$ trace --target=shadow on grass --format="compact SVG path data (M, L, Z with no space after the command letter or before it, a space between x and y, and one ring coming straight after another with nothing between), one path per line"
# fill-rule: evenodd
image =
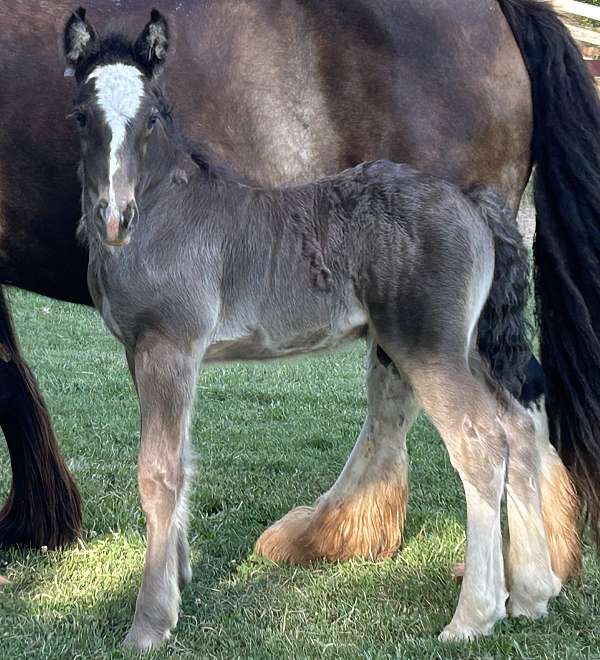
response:
M379 642L395 643L389 625L402 608L404 631L412 634L433 635L450 614L457 590L448 578L445 559L419 565L415 554L423 553L423 547L408 552L405 558L376 564L358 562L342 565L318 565L304 569L277 566L251 556L252 537L243 549L233 544L223 555L210 539L200 542L200 558L195 551L194 582L184 591L180 623L173 638L160 653L159 657L186 654L196 658L201 650L214 657L269 657L278 649L325 649L333 631L336 649L356 649L357 626L367 636L375 620L379 621ZM48 554L12 551L2 555L10 563L13 582L0 599L3 625L8 632L1 636L12 657L66 657L121 657L120 645L133 616L135 598L141 578L144 545L142 537L109 535L76 549ZM434 593L445 592L446 607L424 619L420 611ZM438 538L430 548L448 545Z
M532 633L542 639L556 627L555 615L542 622L504 622L492 639L470 645L441 646L435 638L451 617L458 598L458 586L449 578L449 569L461 553L462 521L454 515L434 516L413 512L410 537L395 559L379 563L353 562L341 565L316 565L310 568L279 567L250 555L254 537L246 537L245 544L215 544L210 534L194 543L194 581L183 593L180 622L171 640L154 657L232 657L255 658L286 657L441 657L501 657L504 652L516 657L545 657L515 653L524 640L532 648ZM110 658L133 657L121 650L120 643L132 621L136 593L141 579L144 543L140 536L108 536L97 539L86 548L45 555L9 552L14 582L0 598L0 613L4 631L1 638L9 657L48 658L59 657ZM571 590L552 608L567 619L579 642L590 642L594 637L587 607L592 594ZM204 518L202 526L214 524ZM19 566L28 567L19 576Z

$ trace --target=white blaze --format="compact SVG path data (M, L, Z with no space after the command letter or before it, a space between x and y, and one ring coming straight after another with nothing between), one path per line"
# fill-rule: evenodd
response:
M109 165L110 205L116 205L114 186L114 178L121 165L120 151L125 141L127 124L134 118L139 110L144 92L143 76L141 72L134 66L117 63L98 67L90 75L86 81L94 80L98 105L102 110L106 121L111 131L110 158Z

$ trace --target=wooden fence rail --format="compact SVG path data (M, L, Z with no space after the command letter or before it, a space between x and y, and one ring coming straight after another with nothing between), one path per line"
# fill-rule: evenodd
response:
M600 22L600 6L596 6L573 0L554 0L553 5L559 13L567 18L565 22L576 40L582 43L600 47L600 33L595 30L573 25L569 23L568 16L576 16L595 20Z
M594 20L600 22L600 6L591 5L575 0L553 0L553 6L560 13L563 18L565 23L575 39L583 45L586 51L592 47L593 57L586 57L589 69L593 76L600 77L600 59L594 59L600 55L600 33L598 30L586 28L579 25L574 25L568 20L574 17L581 17ZM597 56L594 51L597 47Z

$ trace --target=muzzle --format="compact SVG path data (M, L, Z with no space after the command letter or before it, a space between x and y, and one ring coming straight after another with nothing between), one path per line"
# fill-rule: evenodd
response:
M130 240L133 227L137 219L136 205L134 201L129 202L125 207L121 209L105 200L100 200L96 206L95 215L100 235L105 244L112 246L124 246L128 244Z

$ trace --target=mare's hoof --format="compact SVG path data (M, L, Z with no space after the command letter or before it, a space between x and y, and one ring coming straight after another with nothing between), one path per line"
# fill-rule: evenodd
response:
M287 513L284 517L264 531L254 547L256 553L278 564L294 564L305 565L317 561L335 562L358 558L374 561L384 560L392 556L401 544L406 502L406 488L404 475L394 479L382 479L354 494L340 497L327 493L320 498L315 506L300 506Z
M547 615L547 601L539 602L536 603L532 602L529 603L520 601L510 596L507 607L509 614L513 617L524 617L528 619L534 620L542 618Z

